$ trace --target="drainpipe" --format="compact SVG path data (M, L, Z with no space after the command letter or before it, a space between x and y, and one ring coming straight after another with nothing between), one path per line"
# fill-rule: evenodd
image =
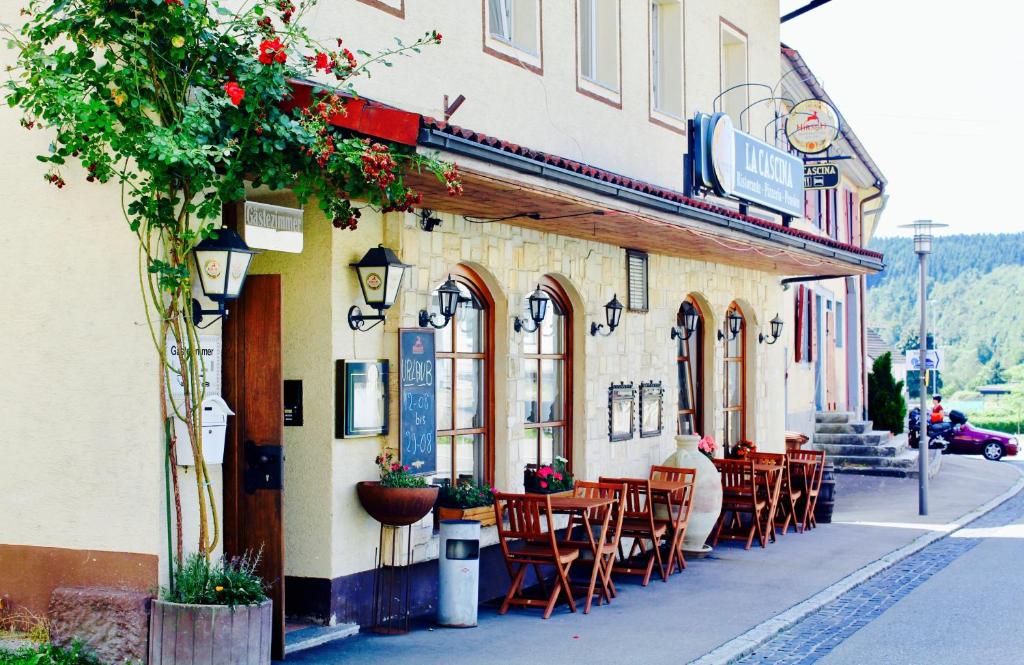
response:
M866 275L860 275L860 313L861 319L859 328L861 341L860 350L860 358L862 366L861 401L861 416L863 420L868 420L868 373L866 349L866 327L867 323L866 296ZM884 194L884 182L876 180L875 187L877 192L860 201L859 212L861 221L860 246L865 247L865 205L874 200L882 198ZM880 213L882 208L878 208L870 212L876 215Z

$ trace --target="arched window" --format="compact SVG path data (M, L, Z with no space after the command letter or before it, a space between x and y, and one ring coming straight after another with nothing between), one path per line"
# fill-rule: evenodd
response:
M437 478L457 479L472 478L479 482L493 483L493 300L479 276L467 268L459 266L451 272L460 289L460 303L457 313L446 327L436 332L437 390ZM433 298L434 312L438 306L436 292Z
M568 299L560 284L546 276L539 285L550 299L547 315L537 331L524 334L524 366L527 383L524 420L525 434L522 456L528 463L550 464L557 455L571 461L571 420L572 414L571 395L572 317Z
M683 434L706 434L704 427L703 399L704 369L704 318L699 306L691 298L684 301L677 315L677 325L680 330L684 330L684 314L696 315L697 324L693 332L685 340L681 335L678 339L677 361L679 386L678 409L678 433Z
M725 418L724 445L731 450L745 437L746 425L746 407L745 396L746 366L745 358L746 336L746 323L742 312L737 304L733 303L728 308L723 324L723 331L725 338L724 406ZM737 332L733 335L736 325L733 321L739 316Z

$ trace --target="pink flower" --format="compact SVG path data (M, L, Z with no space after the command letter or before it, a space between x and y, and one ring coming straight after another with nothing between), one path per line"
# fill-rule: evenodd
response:
M554 472L552 476L554 480L559 481L561 481L563 478L562 474L558 472Z
M539 486L542 488L546 488L548 487L548 483L547 482L542 480L542 481L539 482Z
M401 469L401 465L399 463L395 462L391 464L391 470L393 471L397 471Z
M546 478L552 475L553 471L551 467L547 466L543 466L538 470L536 475L541 478Z
M409 471L411 467L409 465L405 465L402 470L407 472Z

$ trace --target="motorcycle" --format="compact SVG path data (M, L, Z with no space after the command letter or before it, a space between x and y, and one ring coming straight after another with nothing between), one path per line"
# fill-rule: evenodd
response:
M949 422L930 423L927 429L929 441L929 447L941 449L944 454L983 455L987 460L996 461L1005 456L1013 456L1018 454L1018 441L1015 436L1001 432L976 427L969 423L966 414L952 409L949 413ZM918 447L920 435L920 409L914 408L908 416L908 442L913 449Z
M928 447L932 449L947 450L955 432L958 424L952 420L955 413L961 425L966 421L966 417L957 410L950 413L951 420L927 424ZM914 407L908 415L908 444L915 449L919 447L921 418L920 407Z

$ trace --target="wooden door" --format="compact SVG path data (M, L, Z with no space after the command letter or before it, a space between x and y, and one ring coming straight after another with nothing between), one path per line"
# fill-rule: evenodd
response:
M836 348L836 332L834 328L835 322L835 317L834 313L831 309L827 312L826 319L826 347L827 351L824 359L826 367L826 402L828 411L837 409L837 374L836 367L837 363Z
M224 548L228 556L261 551L260 574L269 584L274 606L272 656L276 659L284 658L284 598L283 477L283 395L281 345L281 280L279 275L254 275L247 278L241 298L230 306L230 314L224 321L223 344L223 395L236 415L229 419L224 465Z

